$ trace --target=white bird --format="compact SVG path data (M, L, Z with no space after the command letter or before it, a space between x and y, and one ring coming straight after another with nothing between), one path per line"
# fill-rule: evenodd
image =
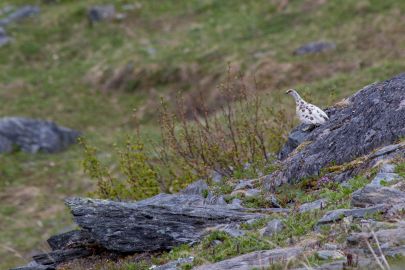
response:
M286 93L291 95L294 99L296 103L296 111L297 115L301 122L302 123L309 125L304 131L309 130L307 129L312 129L316 126L323 125L329 118L325 112L316 106L306 102L300 96L297 92L297 91L293 89L289 89Z

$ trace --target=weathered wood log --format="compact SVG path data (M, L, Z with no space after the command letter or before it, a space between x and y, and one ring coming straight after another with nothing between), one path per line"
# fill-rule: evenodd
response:
M138 202L117 202L106 200L79 198L70 198L66 200L66 204L70 208L75 220L78 225L89 233L100 245L108 250L123 253L152 251L170 249L177 245L186 243L190 244L199 240L204 234L207 228L219 225L245 221L266 216L258 213L249 213L247 209L230 205L208 205L203 197L195 195L178 195L161 194L149 199Z

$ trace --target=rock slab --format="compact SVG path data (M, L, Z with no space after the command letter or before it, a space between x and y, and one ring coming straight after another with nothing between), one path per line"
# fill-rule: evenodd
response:
M230 205L209 205L203 197L195 195L179 195L161 194L139 202L119 202L81 198L70 198L65 201L70 209L77 224L84 230L90 233L91 237L105 249L121 253L140 252L162 250L167 250L181 244L188 244L197 242L206 232L206 228L212 228L219 225L243 222L251 219L264 217L264 215L255 213L248 213L246 209L241 208Z
M79 132L65 127L59 126L53 122L19 117L5 117L0 119L0 153L5 153L13 151L16 148L28 153L36 153L40 152L51 153L58 152L64 149L71 144L75 143L80 134Z

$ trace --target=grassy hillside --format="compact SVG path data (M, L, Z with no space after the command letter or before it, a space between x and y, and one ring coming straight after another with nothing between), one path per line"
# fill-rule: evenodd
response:
M291 100L283 94L286 89L294 87L302 91L308 100L326 106L352 93L367 84L390 77L405 70L405 2L393 0L342 0L288 1L287 6L281 6L279 1L260 0L256 1L173 0L161 1L150 0L126 1L61 0L51 4L44 4L40 1L6 0L0 2L0 8L7 5L40 4L41 15L5 27L7 33L13 38L13 42L0 48L0 115L5 116L23 116L53 120L62 125L83 131L88 140L106 153L110 153L114 143L122 141L126 134L134 132L136 122L133 115L141 119L143 135L158 140L157 113L160 95L172 101L178 91L184 92L190 108L196 105L194 99L201 92L210 103L212 111L217 105L218 91L216 87L225 76L228 63L251 78L255 75L263 94L263 99L272 100L268 105L287 109L291 118L294 113ZM93 183L83 174L80 164L82 154L79 146L73 146L65 152L52 155L15 153L0 156L0 228L0 247L1 269L24 263L35 251L32 247L45 247L44 242L50 235L72 225L63 205L63 198L70 195L84 195L93 188ZM114 3L118 12L127 14L124 20L89 25L86 15L87 6L102 3ZM317 40L327 40L337 43L337 50L315 55L293 56L293 50L303 44ZM101 157L114 166L114 156L105 154ZM132 3L134 9L124 10L123 4ZM129 63L133 68L125 71Z

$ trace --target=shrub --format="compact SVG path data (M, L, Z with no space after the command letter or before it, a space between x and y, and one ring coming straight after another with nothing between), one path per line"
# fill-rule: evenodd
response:
M137 200L151 197L159 192L159 185L158 176L155 169L151 164L144 150L144 146L137 137L136 139L128 138L122 150L117 150L120 160L119 172L125 177L123 179L119 179L113 176L109 169L104 165L100 161L96 156L97 149L88 145L82 138L80 142L84 149L84 158L82 164L86 173L93 179L97 180L98 188L94 195L101 198L132 199Z
M217 113L211 114L205 109L199 112L195 111L191 117L192 121L188 121L184 101L180 96L177 100L177 112L170 112L167 105L162 100L162 110L160 120L164 148L163 152L167 155L181 159L184 164L200 175L205 176L212 170L226 176L232 176L242 171L253 171L257 174L266 170L271 161L270 153L278 150L285 139L287 129L291 126L291 122L286 120L285 111L275 111L270 107L266 107L257 91L257 83L253 89L248 89L243 80L242 76L238 76L233 81L229 70L227 82L220 85L219 90L221 94L220 99L224 101ZM199 108L208 108L204 101L201 97ZM268 120L271 115L272 122Z
M154 145L152 152L148 153L144 150L144 145L139 135L133 138L129 138L122 150L117 150L120 159L119 174L124 175L123 179L112 176L111 172L96 158L96 149L82 141L85 154L83 165L87 173L98 182L98 189L95 195L105 198L143 199L159 192L176 192L198 178L208 178L213 171L228 177L254 177L274 170L270 153L278 150L284 139L291 122L287 121L283 111L277 111L265 106L257 91L257 84L253 90L246 87L241 76L232 81L229 70L227 81L219 87L222 94L223 104L216 113L209 114L208 110L196 111L191 116L187 115L183 97L177 99L177 111L170 110L166 102L162 101L160 116L161 137L162 141L158 145ZM201 97L199 109L208 107Z

